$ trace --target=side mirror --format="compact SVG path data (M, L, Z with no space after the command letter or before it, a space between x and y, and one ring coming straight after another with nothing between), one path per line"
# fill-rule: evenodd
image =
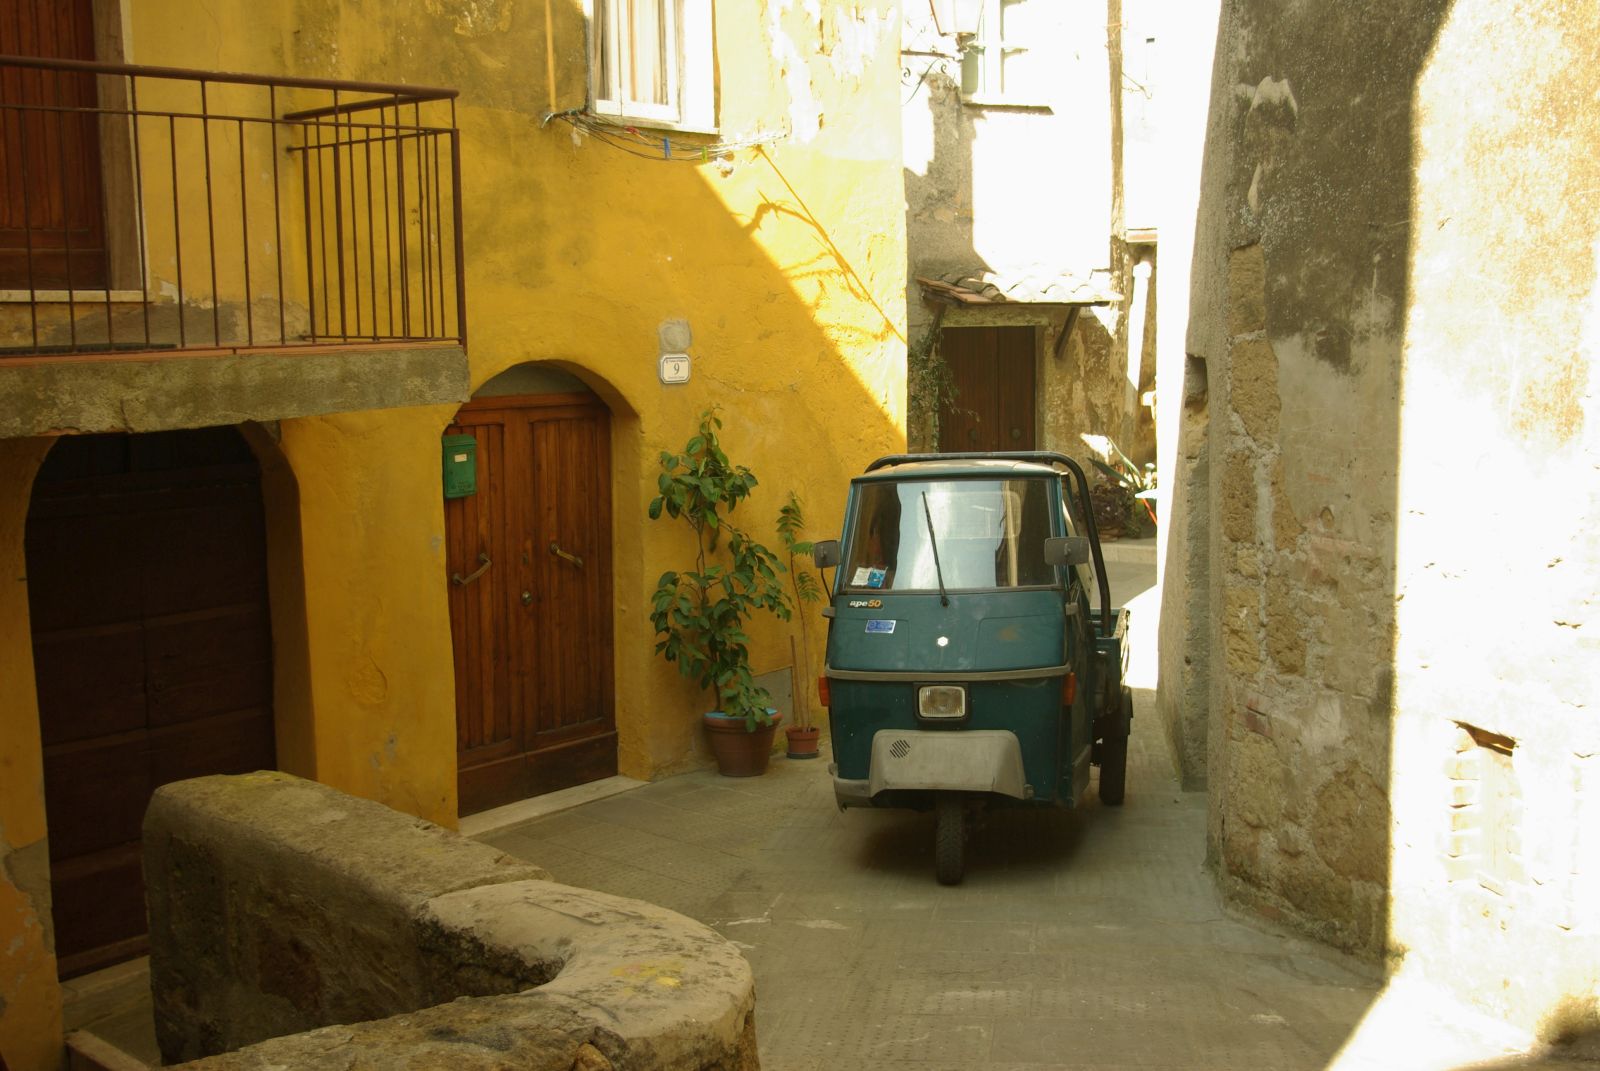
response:
M1054 566L1069 566L1089 563L1091 556L1088 537L1078 536L1047 537L1044 544L1044 556L1047 564Z
M835 567L839 564L840 552L839 542L835 540L823 540L815 543L812 552L814 564L818 569Z

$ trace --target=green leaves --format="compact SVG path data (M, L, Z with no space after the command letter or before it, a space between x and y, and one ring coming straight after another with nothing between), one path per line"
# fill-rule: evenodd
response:
M816 575L803 565L804 557L812 552L813 543L798 538L805 526L803 507L797 495L792 490L778 513L777 529L788 560L788 571L796 605L817 603L825 598L825 592ZM796 659L796 671L802 683L810 680L810 646L807 616L802 608L800 621L802 640ZM794 697L795 726L807 730L812 727L808 690L802 685ZM786 620L790 617L786 611L782 616ZM795 649L791 635L791 650Z
M786 502L780 509L776 526L789 563L788 569L797 600L803 603L814 603L823 599L823 590L815 575L804 568L797 559L810 554L814 545L812 541L805 541L798 538L805 525L802 504L795 493L791 491Z
M1090 463L1110 482L1134 492L1149 490L1155 487L1155 474L1153 465L1142 470L1107 437L1087 435L1082 436L1088 445L1103 456L1089 458Z
M1132 489L1137 489L1132 480L1100 459L1091 457L1089 462L1100 471L1109 481L1118 485Z
M649 518L681 519L696 533L697 559L694 569L663 572L651 601L651 621L658 637L656 651L703 688L716 692L723 713L743 717L751 730L768 723L766 712L771 697L755 684L750 670L746 621L757 612L769 611L786 621L790 615L789 599L777 576L784 569L775 554L729 522L728 517L759 483L751 471L730 463L717 438L722 424L714 407L702 414L697 432L688 440L682 453L660 452L659 495L648 504Z

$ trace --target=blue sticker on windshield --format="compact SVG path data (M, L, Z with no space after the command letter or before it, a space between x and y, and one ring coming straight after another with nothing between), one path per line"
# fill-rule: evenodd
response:
M896 620L871 619L866 622L866 632L870 634L892 634L895 630Z
M870 568L867 575L866 586L870 588L882 588L885 582L886 576L886 570L881 568Z

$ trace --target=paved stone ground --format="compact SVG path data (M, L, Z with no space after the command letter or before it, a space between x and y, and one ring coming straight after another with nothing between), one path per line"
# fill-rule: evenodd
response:
M1163 736L1143 691L1132 740L1127 804L1118 810L1092 802L1080 812L994 811L969 844L967 879L958 887L941 887L933 877L931 817L908 812L836 810L824 761L776 760L765 777L738 781L707 773L685 775L480 837L545 867L560 881L653 901L707 922L743 948L757 972L760 1051L767 1071L1103 1068L1118 1069L1327 1068L1377 994L1377 983L1307 944L1225 916L1203 866L1205 798L1179 792ZM1151 585L1154 568L1114 561L1107 569L1123 600Z
M653 901L708 922L743 947L757 971L761 1052L765 1071L966 1071L1271 1068L1335 1071L1477 1067L1489 1071L1572 1071L1597 1065L1554 1057L1472 1063L1506 1048L1464 1029L1460 1010L1388 988L1304 942L1225 916L1202 866L1206 800L1178 790L1148 691L1138 691L1127 805L1118 810L1091 803L1080 813L1011 811L993 814L970 846L967 882L955 888L933 881L930 817L900 812L836 811L823 761L775 760L769 775L749 782L693 773L486 834L480 838L545 866L564 882ZM140 961L67 984L69 1028L84 1027L155 1063L147 971ZM1153 685L1154 592L1150 552L1122 545L1107 566L1114 592L1134 608L1134 685Z
M764 1067L774 1071L967 1068L1325 1068L1375 996L1376 986L1297 942L1225 918L1202 868L1204 801L1176 792L1149 720L1135 742L1127 803L1121 812L1091 804L1083 813L995 812L970 847L967 880L959 887L939 887L932 874L930 818L901 812L837 812L822 764L775 761L776 769L756 782L733 782L710 775L688 775L482 838L548 868L557 880L654 901L707 922L745 949L758 978L758 1030Z
M557 880L653 901L703 920L743 947L756 970L762 1064L771 1071L967 1068L1325 1068L1373 999L1377 986L1295 941L1225 918L1202 866L1206 800L1177 792L1155 724L1145 716L1134 739L1127 803L1120 811L1090 803L1082 812L996 812L973 837L964 884L946 888L934 883L931 816L900 812L837 812L823 763L777 760L765 779L738 782L709 773L683 776L482 838L548 868Z

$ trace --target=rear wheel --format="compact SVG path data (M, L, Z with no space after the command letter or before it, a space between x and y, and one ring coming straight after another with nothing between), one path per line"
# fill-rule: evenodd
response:
M1126 769L1128 744L1127 727L1131 726L1132 710L1132 691L1124 685L1121 691L1121 710L1118 725L1102 740L1100 752L1099 797L1102 803L1115 806L1123 803L1125 795Z
M935 844L937 878L941 884L954 885L962 881L964 874L965 816L962 798L949 793L938 795L936 806L936 821Z

